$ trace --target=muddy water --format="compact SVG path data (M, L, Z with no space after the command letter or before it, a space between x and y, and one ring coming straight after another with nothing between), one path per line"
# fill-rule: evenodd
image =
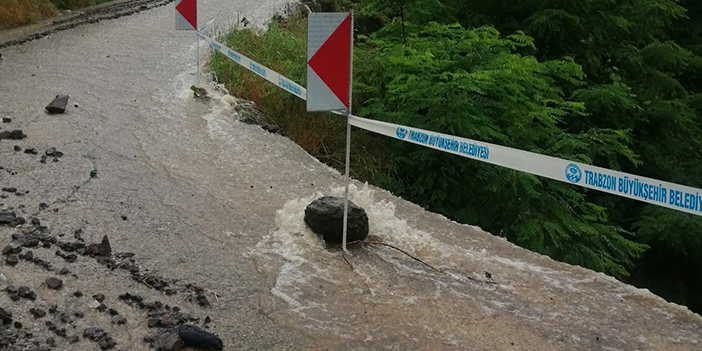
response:
M342 178L288 140L236 121L237 115L230 100L209 86L214 98L208 102L195 101L188 89L195 80L195 33L174 31L173 4L124 18L87 25L2 51L5 60L0 63L0 114L9 114L29 136L22 146L56 146L67 155L61 163L42 166L11 150L11 144L1 143L0 162L21 171L19 177L0 178L1 182L33 191L10 205L35 208L39 202L65 204L58 213L45 215L41 220L55 230L69 232L83 226L87 236L110 235L114 247L134 252L158 273L208 286L222 297L210 312L229 349L343 350L699 350L702 345L702 318L654 296L601 275L530 253L473 227L459 225L378 189L357 183L351 189L352 200L368 210L372 239L396 246L438 268L438 272L389 247L374 245L353 246L347 264L338 250L326 248L305 226L302 217L305 205L322 194L341 194ZM285 1L214 1L200 3L200 22L219 14L213 27L221 29L243 15L261 24ZM58 93L69 94L72 106L66 115L49 117L41 110ZM93 167L101 172L99 178L72 192ZM67 282L90 290L103 277L86 273L93 281ZM26 276L6 270L7 279L23 280ZM109 284L119 286L120 277L109 277ZM485 271L492 273L492 280L486 281Z

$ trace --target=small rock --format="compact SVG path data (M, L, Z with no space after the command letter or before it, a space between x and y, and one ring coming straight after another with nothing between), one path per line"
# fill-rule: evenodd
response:
M32 308L28 311L37 319L45 317L47 313L42 309L36 308Z
M19 219L14 212L0 212L0 225L12 225L17 222L18 222ZM12 189L10 188L2 188L3 191L10 191L7 189Z
M173 326L173 322L170 314L166 313L162 315L160 319L159 324L162 327L169 328Z
M72 294L76 297L79 298L83 296L83 293L80 291L76 291Z
M31 300L35 300L36 298L36 294L32 291L31 291L29 287L25 286L20 286L18 289L17 293L19 297Z
M21 298L18 294L11 294L10 297L11 300L17 302L15 301L19 301Z
M54 155L57 151L55 147L53 147L49 148L49 149L45 151L45 155L48 156L54 156Z
M11 139L11 132L9 131L1 131L0 134L0 140L9 139Z
M196 326L190 325L182 325L177 328L179 336L185 346L207 350L223 350L223 343L221 339L213 334L206 331Z
M42 155L40 159L40 163L46 163L47 157L46 155Z
M100 312L105 312L105 311L107 308L108 307L104 304L100 304L96 309Z
M112 316L118 315L118 312L114 309L110 308L109 310L108 308L108 314L110 314Z
M69 98L69 96L65 95L57 95L53 101L48 105L46 106L46 110L51 114L61 114L65 113Z
M184 345L184 343L181 339L177 333L170 333L166 335L166 336L159 340L155 348L160 351L177 351L181 350Z
M104 235L101 243L98 248L98 255L101 256L105 257L110 255L111 253L111 246L108 237Z
M14 266L19 263L19 259L17 255L15 254L10 254L6 259L6 264L10 266Z
M20 246L12 244L8 244L2 251L2 255L16 254L21 252L22 248Z
M70 273L70 270L67 268L65 267L61 269L58 273L60 275L65 275Z
M35 148L26 148L24 151L24 153L28 154L32 154L34 155L38 154L38 153Z
M54 277L50 277L45 280L46 285L51 289L57 290L61 289L63 283L61 279Z
M69 315L65 313L60 313L58 317L58 318L62 323L67 324L71 324L73 321Z
M13 130L10 135L10 139L17 140L21 140L27 137L23 132L22 130L18 129L14 130Z
M3 117L2 120L3 123L11 123L12 121L12 119L8 117Z
M116 315L114 315L111 320L113 324L121 325L126 324L127 320L122 316L118 314Z
M21 151L22 149L20 146L16 145L15 145L13 149L15 150L13 151Z
M14 327L17 329L22 329L23 326L20 322L16 321L14 323Z
M77 259L77 255L74 253L69 254L65 254L59 250L57 250L56 253L57 256L61 257L67 262L71 263L76 261Z
M1 189L3 190L1 191L13 193L17 192L17 188L13 187L6 187Z
M51 337L49 337L48 339L47 337L46 344L50 346L54 346L55 342L55 340Z
M278 134L282 136L285 136L285 133L279 126L266 124L262 126L262 129L274 134Z
M35 226L40 226L41 224L40 220L37 218L32 218L31 220L31 224Z
M84 313L80 312L75 312L74 315L77 318L84 318Z
M97 294L92 296L95 300L101 303L105 300L105 298L104 294Z
M11 312L4 309L5 308L0 307L0 320L2 323L2 325L9 325L11 322L12 324L12 314Z
M86 328L83 332L83 337L86 338L90 339L95 341L103 336L104 332L102 329L96 327L92 327L90 328Z
M196 299L197 303L202 307L211 307L211 305L208 300L204 295L198 295Z
M34 253L30 250L23 255L20 255L20 259L21 258L27 261L33 261L34 257L33 254Z

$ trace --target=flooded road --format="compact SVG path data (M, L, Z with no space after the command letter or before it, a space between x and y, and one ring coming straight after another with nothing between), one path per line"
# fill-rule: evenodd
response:
M0 64L0 116L11 116L13 128L22 128L29 138L16 142L0 141L0 165L17 173L0 175L0 185L30 190L25 196L9 198L0 202L29 217L43 201L59 209L41 214L39 219L55 233L70 233L84 227L84 238L96 241L108 234L116 250L134 252L149 269L163 275L199 284L219 294L211 310L206 310L228 350L697 350L702 349L702 317L603 275L533 254L473 227L459 225L381 190L357 182L351 187L352 200L368 211L372 238L403 249L439 269L439 273L390 248L376 245L354 246L346 264L339 251L327 249L303 224L304 206L323 194L341 194L344 178L307 154L290 140L239 122L234 107L208 83L214 99L204 102L194 99L189 88L195 81L195 32L174 31L174 5L170 4L126 17L84 25L18 46L2 49L4 59ZM216 14L219 29L243 15L261 26L285 1L241 1L211 0L199 4L201 24ZM125 289L144 289L117 272L103 274L87 262L79 263L80 278L64 282L87 293L103 288L118 296ZM126 330L108 326L120 343L132 351L149 349L140 339L147 333L135 313ZM54 145L65 154L61 162L42 164L24 153L12 151L14 145L42 150ZM40 274L26 267L19 270L2 267L8 282L18 285L28 280L40 286ZM45 115L44 106L57 94L71 95L68 113L56 116ZM0 247L10 242L11 228L0 229ZM98 170L98 178L88 181L91 170ZM208 50L201 48L203 60Z

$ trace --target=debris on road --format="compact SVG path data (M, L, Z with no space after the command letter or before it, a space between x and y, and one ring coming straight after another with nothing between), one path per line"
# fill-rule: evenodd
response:
M50 104L46 106L46 110L47 110L49 114L61 114L65 113L69 98L69 96L65 95L57 95L54 99Z
M273 134L278 134L282 136L286 136L285 131L284 133L283 129L276 125L269 124L265 124L261 126L262 128L263 129Z
M306 207L305 212L304 221L315 233L322 236L327 243L336 244L342 244L343 227L344 199L332 196L325 196L315 200ZM347 242L363 241L368 236L369 228L368 217L366 211L349 200L348 211L348 223Z
M51 289L55 290L59 290L61 289L63 285L63 281L61 279L54 277L50 277L45 280L46 285Z
M190 89L194 92L194 97L197 98L205 100L209 100L209 97L207 92L206 89L198 87L194 85L192 85Z
M193 325L181 325L161 333L144 339L147 342L158 351L179 351L183 346L203 350L223 350L223 343L221 339L215 335Z
M11 324L13 320L12 317L13 316L11 312L4 309L5 308L0 307L0 321L2 321L2 325L7 325Z
M64 154L56 149L55 147L52 147L47 150L46 149L45 155L49 157L55 157L59 158L63 156Z
M19 263L19 259L17 255L13 254L7 256L6 261L5 263L9 266L14 266L18 264Z
M25 138L26 138L26 136L22 130L18 129L10 131L4 131L0 132L0 140L6 139L17 140L21 140Z
M96 327L92 327L84 330L83 334L83 338L85 338L95 342L99 344L99 345L102 350L106 350L114 348L116 346L116 342L113 339L108 333L101 329Z
M35 317L33 318L39 319L44 317L48 314L42 309L38 308L32 308L28 311Z

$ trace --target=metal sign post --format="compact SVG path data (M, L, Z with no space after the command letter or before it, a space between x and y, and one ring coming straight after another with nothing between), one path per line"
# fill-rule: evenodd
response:
M346 115L347 128L346 143L345 168L345 199L343 223L343 229L342 248L346 253L347 249L346 246L347 242L348 222L349 193L350 173L351 134L351 125L348 117L352 115L352 98L353 76L353 49L354 17L354 13L352 8L351 13L350 53L349 78L349 94L348 107Z
M197 85L200 86L200 65L199 44L199 40L197 24L197 0L176 0L175 9L176 10L175 19L176 30L192 30L196 32L197 56Z
M349 13L310 13L308 20L308 35L307 112L322 111L345 111L347 122L346 156L345 173L344 210L342 236L342 249L346 252L348 225L348 215L349 199L351 126L348 119L351 114L353 54L353 12Z

